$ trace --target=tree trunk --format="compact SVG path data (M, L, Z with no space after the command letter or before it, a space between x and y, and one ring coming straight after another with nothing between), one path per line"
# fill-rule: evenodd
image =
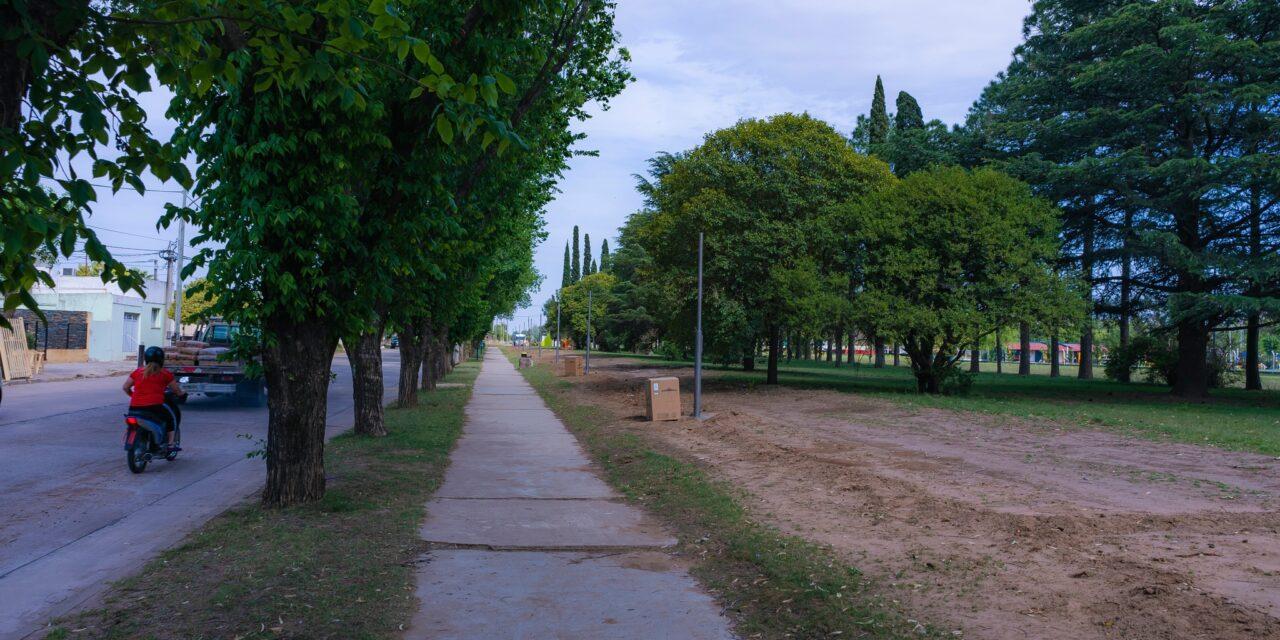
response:
M856 364L856 333L852 330L850 330L847 335L847 342L849 354L849 358L848 359L851 365Z
M437 381L437 362L433 357L434 333L431 320L424 320L419 326L419 331L423 337L422 342L426 347L422 355L420 390L427 391L433 390Z
M1207 362L1208 332L1201 322L1194 319L1185 319L1178 323L1178 361L1175 371L1175 379L1173 383L1173 393L1179 397L1190 398L1200 398L1208 395L1209 370Z
M350 340L344 340L352 372L354 403L354 433L361 435L379 437L387 435L383 409L383 382L381 344L383 336L382 322L380 320L374 329Z
M995 356L997 373L1002 373L1004 350L1001 337L1002 333L1001 328L997 327L995 334Z
M417 327L413 321L405 322L399 333L400 369L397 403L401 407L413 407L418 405L418 378L421 361L421 346Z
M831 363L833 360L832 346L835 341L833 337L826 344L825 352L825 356L826 362Z
M975 338L970 355L970 362L969 373L980 373L980 338Z
M1093 295L1094 278L1093 265L1093 243L1094 237L1092 223L1085 225L1083 237L1083 246L1081 260L1082 273L1087 289L1087 296L1086 301L1088 309L1080 341L1080 351L1078 371L1078 379L1093 379Z
M844 332L843 328L837 328L835 335L835 367L840 368L844 354L844 346L843 344Z
M1050 377L1060 377L1060 372L1059 339L1056 326L1051 333L1050 358Z
M1019 343L1020 351L1018 375L1023 376L1029 376L1031 372L1031 350L1030 327L1029 323L1024 321L1019 324Z
M441 379L453 370L452 353L452 344L448 336L449 332L447 326L439 328L437 339L439 344L439 348L437 352L437 380Z
M262 500L263 505L281 507L314 501L323 497L325 489L323 458L327 405L327 394L332 358L338 341L322 320L297 322L289 318L275 317L264 319L264 329L275 338L263 351L263 361L268 392L269 419L266 452L267 474Z
M766 381L766 384L773 385L778 384L778 359L781 338L778 326L771 326L769 329L768 341L769 339L769 354Z
M1128 348L1131 339L1132 297L1132 254L1129 246L1133 227L1133 212L1127 208L1124 215L1124 252L1121 268L1120 295L1119 341L1121 350ZM1119 380L1126 383L1131 381L1131 371L1126 367L1119 375Z
M795 344L794 335L788 334L786 341L786 360L789 364L792 361L795 349Z
M896 367L900 366L899 344L896 341L892 346L893 365Z
M1246 329L1245 390L1262 390L1261 375L1259 370L1260 364L1260 315L1255 312L1248 316Z
M1086 322L1081 337L1078 378L1083 379L1093 379L1093 371L1094 332L1092 314L1086 317Z
M885 364L884 350L885 342L882 337L877 336L873 339L874 359L874 368L883 368Z
M755 371L755 362L754 349L747 349L742 356L742 364L744 371ZM775 357L775 354L770 353L770 357Z
M1261 374L1259 370L1260 358L1260 330L1261 318L1258 312L1248 314L1246 334L1245 390L1262 390ZM1261 195L1257 187L1250 189L1249 243L1250 255L1255 261L1262 259L1261 215L1262 211ZM1252 296L1259 294L1256 279L1250 286Z

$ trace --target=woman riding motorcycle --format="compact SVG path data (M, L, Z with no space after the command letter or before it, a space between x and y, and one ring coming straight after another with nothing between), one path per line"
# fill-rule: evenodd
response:
M181 415L175 403L165 394L168 390L175 397L183 397L187 395L171 373L163 368L165 353L160 347L153 346L146 349L144 353L144 366L137 369L125 380L122 389L130 398L130 412L145 414L157 422L165 424L167 435L167 447L172 451L181 451L180 447L174 444L175 427L181 419Z

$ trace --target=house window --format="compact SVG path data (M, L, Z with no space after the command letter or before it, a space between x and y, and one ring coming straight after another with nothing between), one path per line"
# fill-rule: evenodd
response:
M159 308L152 308L151 311L151 323L153 329L158 329L162 328L161 323L161 314Z

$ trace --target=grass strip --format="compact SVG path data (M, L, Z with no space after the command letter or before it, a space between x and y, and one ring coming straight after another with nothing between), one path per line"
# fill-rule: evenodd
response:
M873 594L867 578L828 549L754 521L743 505L743 494L726 483L717 481L691 462L659 451L641 435L618 428L616 417L598 406L576 403L569 394L572 384L555 376L549 365L537 364L520 372L602 466L610 483L630 499L643 505L677 533L681 554L693 560L693 574L712 590L735 620L737 633L746 638L893 638L942 636L938 631L905 618L891 603ZM518 354L509 349L503 351L515 364Z
M60 621L45 638L166 639L236 638L243 640L274 638L398 638L416 608L413 562L423 550L418 531L425 514L425 502L439 485L451 449L463 426L465 406L480 362L461 363L445 380L466 386L442 388L420 395L420 407L386 411L388 437L375 439L346 434L331 439L324 454L329 483L323 501L286 509L266 509L255 503L232 507L150 562L138 574L114 584L101 607Z

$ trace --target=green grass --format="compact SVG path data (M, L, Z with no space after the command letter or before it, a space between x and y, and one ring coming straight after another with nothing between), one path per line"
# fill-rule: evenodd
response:
M756 522L742 505L742 495L729 485L715 481L689 461L659 451L642 436L617 427L614 417L595 405L576 403L568 393L572 384L556 377L548 365L540 364L520 371L605 470L607 480L632 500L646 506L678 534L681 555L694 561L693 573L718 596L735 619L737 633L744 638L909 638L942 637L939 631L908 621L896 608L877 596L860 571L844 563L829 549ZM503 352L514 362L517 352L508 349Z
M461 431L464 407L479 369L478 361L460 364L446 380L467 385L443 388L421 395L419 408L387 410L386 419L390 435L376 440L347 434L334 438L325 449L328 487L323 501L287 509L266 509L255 503L233 508L215 518L145 566L139 574L114 584L101 607L61 621L45 638L240 638L244 640L270 638L398 638L415 609L413 561L424 551L418 533L427 499L439 484L450 449Z
M906 366L876 369L865 363L837 368L826 362L795 360L779 367L779 383L796 388L830 389L887 398L905 405L1015 416L1038 422L1050 421L1056 426L1102 428L1132 435L1280 456L1280 392L1269 390L1251 392L1233 388L1212 391L1212 397L1202 401L1184 401L1173 398L1166 387L1145 383L1120 383L1104 379L1082 380L1073 377L1019 376L1013 374L977 373L971 393L966 396L931 396L914 393L914 380ZM717 385L762 385L765 374L762 362L754 373L735 367L708 366L710 390ZM657 356L592 353L592 358L635 358L657 367L690 367L688 362L667 360Z

